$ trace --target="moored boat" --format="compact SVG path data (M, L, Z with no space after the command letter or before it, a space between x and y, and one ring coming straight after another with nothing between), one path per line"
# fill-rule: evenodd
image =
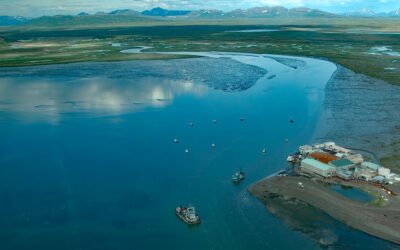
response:
M239 171L235 173L232 177L232 181L235 183L239 183L245 179L245 173L241 171Z
M299 152L295 152L297 153L292 154L287 157L287 161L292 163L299 162L301 161L302 157L300 153Z
M190 225L200 224L200 219L198 215L196 214L195 209L193 206L187 207L178 206L175 210L177 216L186 223Z

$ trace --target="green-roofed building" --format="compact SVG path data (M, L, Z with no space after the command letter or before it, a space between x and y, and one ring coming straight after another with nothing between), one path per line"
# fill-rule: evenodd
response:
M330 162L329 165L337 168L343 169L347 169L347 170L353 167L354 167L354 163L348 159L345 158L336 160Z
M301 169L305 172L318 175L327 178L325 177L330 177L335 174L336 168L332 166L328 165L314 159L310 158L305 158L301 163Z

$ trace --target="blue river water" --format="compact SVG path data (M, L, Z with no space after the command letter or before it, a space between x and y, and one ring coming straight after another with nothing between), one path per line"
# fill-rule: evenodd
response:
M269 213L263 205L246 191L251 183L287 167L286 156L302 144L309 143L321 112L325 85L337 68L333 63L312 59L272 59L267 57L237 54L215 54L210 54L214 58L143 62L95 63L0 69L0 249L220 249L317 249L321 247L319 242L298 230L294 230ZM169 75L170 67L180 73L184 67L193 68L199 63L215 69L224 68L223 60L236 61L227 67L237 67L236 63L257 66L266 72L251 86L238 92L209 87L192 75ZM337 245L343 248L383 249L388 247L387 243L338 224L320 225L338 235ZM174 208L182 204L195 206L202 220L199 226L187 226L174 215ZM231 175L240 168L246 173L246 179L239 187L232 184ZM267 148L267 154L262 154L262 148ZM173 143L176 137L180 143Z

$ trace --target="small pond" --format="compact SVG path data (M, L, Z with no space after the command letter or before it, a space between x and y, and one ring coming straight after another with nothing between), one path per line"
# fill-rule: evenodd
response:
M372 196L365 192L359 189L345 186L339 185L332 185L331 188L332 190L349 199L364 203L367 203L372 201Z

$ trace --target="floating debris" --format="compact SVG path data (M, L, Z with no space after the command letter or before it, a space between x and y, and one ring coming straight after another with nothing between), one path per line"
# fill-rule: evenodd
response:
M213 120L213 123L216 124L217 122L217 120Z
M288 142L289 140L290 139L285 139L285 142Z
M292 124L295 122L292 118L290 121L291 125Z
M241 121L243 122L244 121L244 117L241 117L240 120Z
M178 139L175 138L174 141L174 143L178 143L179 142Z
M189 123L188 125L191 127L195 126L194 125L194 123Z

